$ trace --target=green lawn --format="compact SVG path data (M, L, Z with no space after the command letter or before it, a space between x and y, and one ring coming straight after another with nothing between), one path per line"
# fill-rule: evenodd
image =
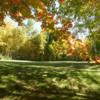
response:
M0 100L100 100L100 65L90 64L90 65L86 63L71 63L59 62L61 63L53 62L55 63L49 62L43 62L45 63L39 62L2 62L1 60L0 65Z

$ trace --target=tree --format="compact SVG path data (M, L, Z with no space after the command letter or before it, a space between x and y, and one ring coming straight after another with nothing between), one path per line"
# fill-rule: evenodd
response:
M46 8L48 5L49 4L51 5L52 2L54 2L54 0L51 1L47 0L48 1L42 0L44 1L40 0L34 0L36 1L30 0L3 0L5 1L0 1L0 6L1 4L0 9L0 18L1 24L3 24L3 20L6 15L10 15L12 19L17 20L15 21L19 22L19 25L23 23L21 22L26 18L33 18L37 20L39 17L39 19L43 18L41 19L46 19L47 15L49 14Z
M1 52L0 53L3 55L12 57L16 58L13 56L15 56L15 52L22 46L25 41L25 34L24 29L20 28L22 27L16 28L15 27L9 28L8 26L6 27L0 27L0 38L1 42L0 40L0 45L1 51L0 49Z
M57 18L55 19L60 19L62 23L62 21L64 18L65 20L69 18L72 20L78 19L78 21L83 21L84 23L74 25L80 28L79 29L84 26L85 27L92 28L90 29L97 27L99 24L100 20L99 15L100 17L100 4L99 0L76 0L78 1L70 0L51 0L53 1L47 0L3 0L5 1L0 1L0 17L1 23L6 15L10 15L12 19L14 19L19 22L20 25L23 19L24 20L26 18L33 18L37 20L41 20L43 22L43 26L46 27L50 27L51 29L51 25L53 26L55 21L54 20L54 16L57 15ZM58 8L56 4L56 3L57 1L60 6Z
M92 39L95 40L94 36L97 31L99 28L99 24L100 20L99 15L100 17L100 4L99 0L76 0L78 1L72 0L2 0L4 1L0 1L0 25L4 24L3 23L4 17L7 15L11 15L9 16L20 24L18 25L22 25L23 20L27 18L31 18L37 21L41 21L42 23L42 28L44 32L47 32L52 40L47 41L48 48L50 44L50 48L55 45L55 47L58 46L64 37L65 37L67 41L69 34L71 34L71 32L68 32L68 29L72 27L72 23L73 21L76 22L73 28L77 28L78 32L77 33L80 31L81 33L83 29L88 29L90 34L95 34L90 36L92 36L91 40ZM63 25L62 26L61 28L55 26L59 24ZM54 42L52 46L51 47L52 41ZM97 44L96 41L95 43ZM56 44L55 42L56 40Z

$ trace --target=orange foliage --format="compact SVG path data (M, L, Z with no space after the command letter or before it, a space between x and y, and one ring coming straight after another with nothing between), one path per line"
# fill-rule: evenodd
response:
M96 56L95 58L95 62L99 64L100 64L100 56Z
M17 11L18 12L15 12L11 15L14 17L21 17L23 15L21 13Z
M60 0L60 4L61 2L63 4L65 0Z
M83 41L79 40L81 41L74 39L76 38L69 38L68 45L69 43L69 49L68 47L67 54L69 56L73 56L71 57L75 56L73 57L78 57L82 60L89 60L90 59L89 56L89 47L87 43L88 42Z
M21 0L11 0L13 4L19 4Z

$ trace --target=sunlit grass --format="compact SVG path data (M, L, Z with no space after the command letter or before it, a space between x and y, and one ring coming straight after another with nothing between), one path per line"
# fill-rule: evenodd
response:
M73 64L61 63L57 64L56 62L55 64L49 63L34 63L12 62L0 62L0 98L6 100L99 100L100 98L100 72L99 74L100 69L100 65L94 65L96 64L91 65L87 64Z

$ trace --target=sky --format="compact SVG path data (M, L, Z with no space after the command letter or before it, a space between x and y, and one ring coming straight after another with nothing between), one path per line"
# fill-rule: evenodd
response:
M6 24L6 22L10 23L9 22L15 27L19 26L18 25L18 23L13 20L8 16L6 16L4 20Z
M33 27L35 32L36 31L38 33L42 32L41 31L41 24L43 23L39 22L36 22L35 20ZM18 27L18 23L13 20L8 16L6 16L4 21L6 22L10 22L14 27ZM25 25L27 22L27 20L25 20L24 23Z

